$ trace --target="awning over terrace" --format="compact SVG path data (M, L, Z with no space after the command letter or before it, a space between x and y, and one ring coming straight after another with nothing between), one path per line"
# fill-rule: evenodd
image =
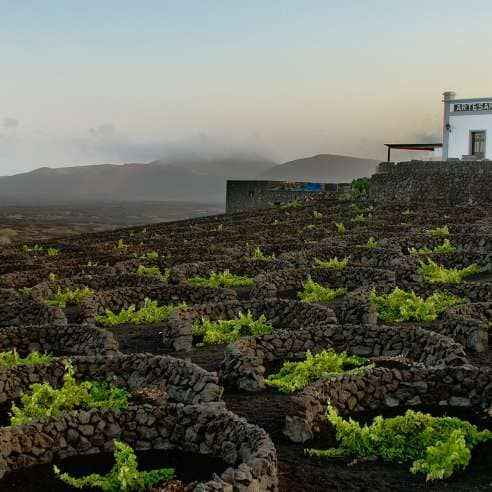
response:
M390 162L391 151L392 149L399 150L422 151L433 151L437 148L443 148L443 143L409 144L391 144L387 143L383 145L387 146L387 162Z

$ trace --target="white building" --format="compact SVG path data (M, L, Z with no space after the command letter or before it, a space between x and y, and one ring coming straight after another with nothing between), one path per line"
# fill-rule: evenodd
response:
M443 140L442 156L443 160L454 159L474 160L485 159L492 159L492 98L455 99L455 92L445 92L443 101L444 105Z

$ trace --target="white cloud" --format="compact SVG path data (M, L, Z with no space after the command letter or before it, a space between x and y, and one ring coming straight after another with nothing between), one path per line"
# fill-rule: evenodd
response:
M14 129L18 127L19 126L19 122L16 118L10 117L5 117L3 121L3 127L7 129Z

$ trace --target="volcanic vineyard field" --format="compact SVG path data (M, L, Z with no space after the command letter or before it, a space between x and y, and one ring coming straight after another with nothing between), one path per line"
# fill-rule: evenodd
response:
M492 489L492 362L490 342L492 319L492 210L479 207L445 208L425 204L381 206L350 198L346 200L319 200L307 205L296 203L257 211L130 228L33 243L11 243L0 252L0 490L75 490L84 475L88 490L118 490L121 469L129 470L130 490L187 491L468 490Z

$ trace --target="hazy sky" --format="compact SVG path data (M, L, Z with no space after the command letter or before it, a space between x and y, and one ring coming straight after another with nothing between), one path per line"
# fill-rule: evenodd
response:
M28 170L45 165L54 166L108 162L149 161L174 152L208 152L213 155L235 151L253 151L281 161L318 153L336 153L383 158L385 141L418 141L440 138L441 91L454 89L462 96L491 96L492 67L489 58L492 41L492 2L488 0L415 0L411 3L397 0L298 0L155 0L21 0L0 0L0 175Z

